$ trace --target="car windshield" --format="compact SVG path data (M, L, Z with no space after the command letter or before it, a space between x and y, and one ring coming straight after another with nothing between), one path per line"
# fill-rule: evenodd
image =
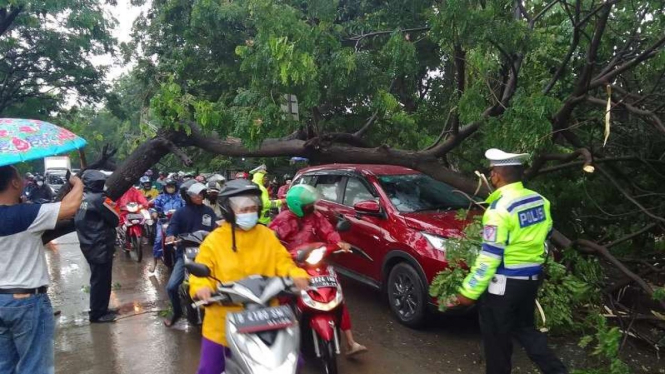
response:
M469 201L461 194L453 193L454 188L442 182L436 180L424 174L409 174L407 175L392 175L379 177L379 181L381 185L391 201L400 212L414 212L459 209L469 207Z

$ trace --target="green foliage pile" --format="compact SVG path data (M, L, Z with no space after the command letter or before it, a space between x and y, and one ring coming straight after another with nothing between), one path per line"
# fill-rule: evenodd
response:
M586 325L584 315L593 310L600 310L601 305L600 292L602 273L600 266L595 258L583 257L573 250L567 250L560 262L555 261L549 256L545 266L545 279L539 293L538 300L543 309L545 316L544 322L540 313L536 310L536 316L539 323L539 328L545 328L555 333L574 332L581 332ZM474 263L482 245L482 231L481 216L476 216L466 228L462 237L454 240L447 248L446 256L449 263L462 265L448 268L437 274L430 287L430 295L437 298L440 310L445 311L453 298L458 294L463 281L468 273L468 268ZM458 213L458 219L466 219L468 212L463 210ZM565 264L571 264L569 269Z

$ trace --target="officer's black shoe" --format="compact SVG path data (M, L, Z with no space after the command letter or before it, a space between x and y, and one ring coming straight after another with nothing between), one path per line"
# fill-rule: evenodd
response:
M115 322L117 316L115 313L111 313L109 312L98 318L91 318L90 321L92 323L106 323Z

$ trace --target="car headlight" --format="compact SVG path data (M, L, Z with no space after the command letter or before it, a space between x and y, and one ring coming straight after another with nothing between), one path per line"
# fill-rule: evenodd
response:
M450 243L447 239L440 236L435 235L423 232L422 234L433 247L438 250L444 253L445 254L447 248L446 246Z

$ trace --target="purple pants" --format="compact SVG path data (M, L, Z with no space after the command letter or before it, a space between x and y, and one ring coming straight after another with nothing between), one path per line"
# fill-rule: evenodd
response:
M214 342L203 337L202 342L201 354L199 366L196 374L220 374L224 372L225 368L225 356L230 353L230 350L222 345Z
M199 366L196 374L220 374L224 372L225 368L225 357L230 354L230 349L203 337L202 342L201 354ZM304 360L301 354L298 358L298 371L300 371L304 365Z

